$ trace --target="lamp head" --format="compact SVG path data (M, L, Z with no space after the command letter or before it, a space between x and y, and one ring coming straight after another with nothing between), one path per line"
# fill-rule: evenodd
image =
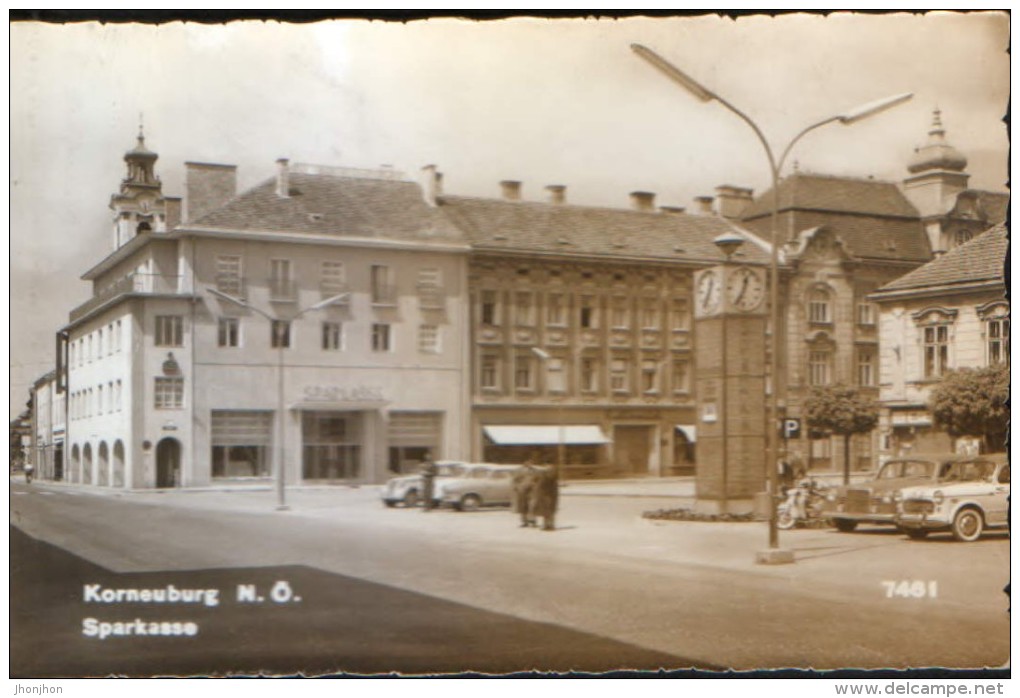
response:
M721 250L728 260L742 245L746 241L743 237L734 232L727 232L716 237L713 241L716 246Z
M840 122L845 125L849 125L870 117L908 101L913 97L913 93L903 93L896 95L873 101L856 107L837 117Z
M630 46L637 55L675 82L679 84L701 101L707 102L715 98L714 94L689 76L653 51L642 45L635 43Z

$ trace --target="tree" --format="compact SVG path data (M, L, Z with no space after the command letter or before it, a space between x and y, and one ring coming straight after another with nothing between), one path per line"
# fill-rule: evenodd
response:
M804 404L805 418L808 427L834 434L844 436L844 484L848 484L850 469L849 453L850 437L855 434L870 432L878 423L879 407L877 402L854 387L837 384L812 388Z
M932 391L929 400L929 407L937 427L945 429L951 437L971 436L981 439L984 452L1005 450L1010 412L1009 403L1009 367L1005 364L996 364L980 369L965 368L947 373Z

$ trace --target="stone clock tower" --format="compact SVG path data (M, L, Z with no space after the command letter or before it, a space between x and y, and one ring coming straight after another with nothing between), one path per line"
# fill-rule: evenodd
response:
M698 428L697 506L699 510L716 513L752 511L755 494L764 491L766 450L765 419L765 353L766 269L727 264L699 271L695 277L695 310ZM738 239L717 239L716 244L730 255L739 244Z

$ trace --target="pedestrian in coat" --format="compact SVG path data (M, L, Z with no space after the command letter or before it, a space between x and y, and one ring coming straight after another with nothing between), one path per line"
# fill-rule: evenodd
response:
M559 484L557 467L542 468L537 474L532 494L531 516L535 518L542 517L543 521L542 529L546 531L555 530L555 518L558 507L558 498Z
M423 512L429 512L434 508L435 488L434 483L438 470L429 453L425 453L424 459L421 471L423 482Z
M533 492L535 488L538 470L529 459L519 470L513 474L513 512L520 514L520 527L536 526L536 521L532 512L533 498Z

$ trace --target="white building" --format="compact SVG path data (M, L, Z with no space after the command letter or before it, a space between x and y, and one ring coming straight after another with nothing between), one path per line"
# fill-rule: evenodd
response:
M50 371L35 382L32 388L33 401L31 439L27 456L29 462L34 464L36 477L51 480L62 480L64 475L64 469L66 426L65 394L57 389L57 371Z
M1004 271L1008 242L1005 225L1000 224L900 278L887 284L870 296L880 306L880 397L883 407L880 427L883 455L895 455L905 451L946 451L958 448L972 448L971 444L954 444L948 435L935 429L927 404L931 389L948 370L966 367L977 368L1009 361L1009 304L1004 295Z
M184 223L177 224L179 201L162 196L153 168L157 156L140 144L124 156L129 174L111 203L114 213L114 250L82 276L94 285L94 297L74 310L62 333L69 405L67 480L129 488L207 485L216 480L271 477L282 444L288 482L376 482L425 456L456 458L465 453L469 399L465 291L468 246L417 185L391 170L367 171L294 166L281 159L276 176L237 197L235 167L188 162Z

